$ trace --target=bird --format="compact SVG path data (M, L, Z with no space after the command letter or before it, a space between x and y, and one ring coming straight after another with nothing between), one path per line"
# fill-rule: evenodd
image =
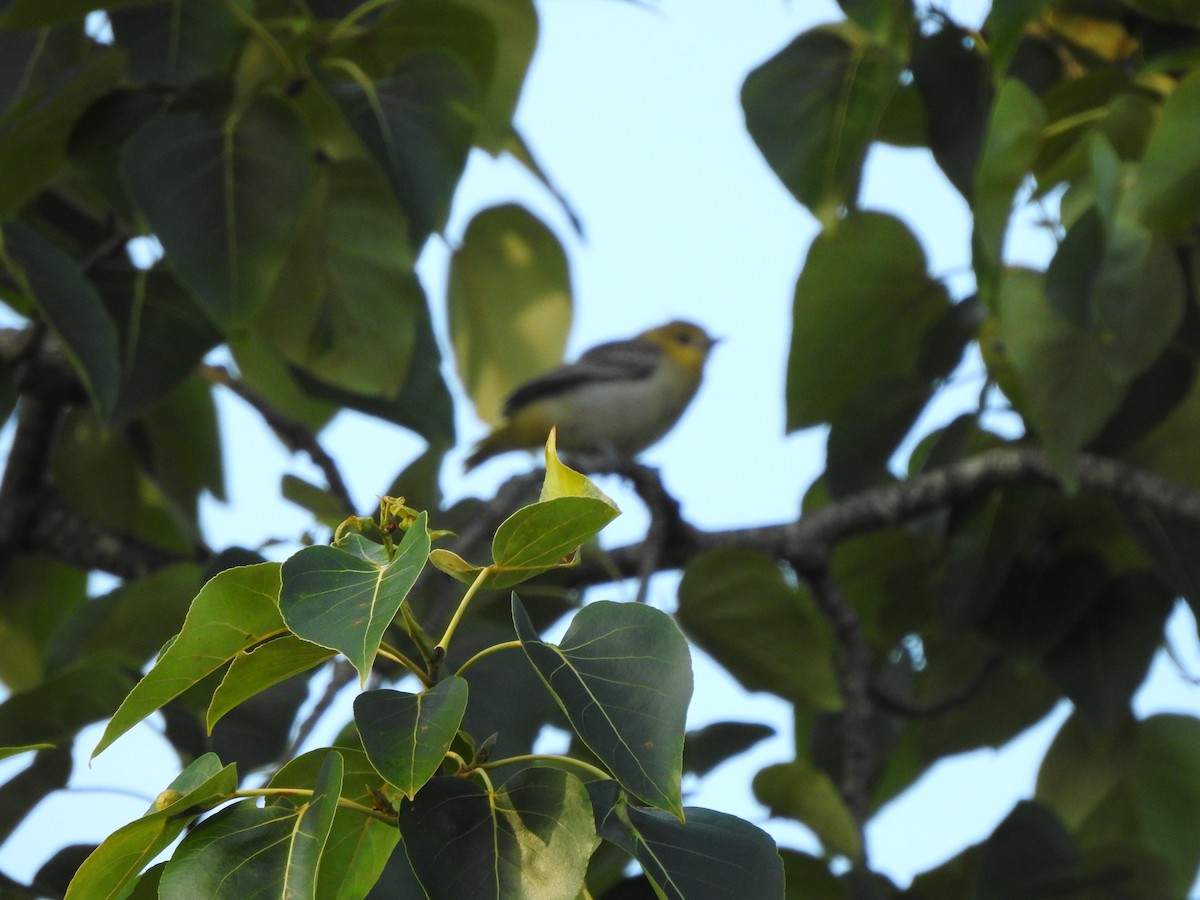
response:
M602 457L612 461L628 461L663 437L676 424L698 390L709 354L718 341L693 322L675 320L627 339L603 343L585 352L573 363L564 364L516 387L503 406L504 422L476 444L463 466L467 472L490 458L512 450L535 448L545 443L551 428L557 426L557 447L566 454Z

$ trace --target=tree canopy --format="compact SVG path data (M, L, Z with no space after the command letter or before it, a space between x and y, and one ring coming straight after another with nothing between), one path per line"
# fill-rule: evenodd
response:
M514 157L574 217L512 121L540 33L532 0L132 0L97 6L80 0L0 1L0 295L14 324L0 329L0 413L13 435L0 486L0 752L29 762L0 788L0 843L71 777L76 735L105 722L94 757L155 714L181 769L141 818L51 856L30 885L0 873L0 896L100 897L709 898L1185 898L1200 869L1200 720L1176 713L1137 719L1130 708L1178 601L1200 614L1200 319L1196 241L1200 204L1200 12L1160 0L1025 0L996 4L979 32L922 3L838 0L844 18L801 33L746 75L741 96L748 133L782 185L822 226L796 282L784 405L787 430L827 427L826 466L789 521L703 530L688 522L654 470L620 466L652 515L644 540L600 551L593 540L620 511L589 478L560 461L548 434L544 470L509 482L491 499L443 503L438 473L457 436L430 304L445 304L454 369L482 420L494 422L507 391L561 359L572 311L566 252L555 230L517 203L480 211L453 252L445 296L429 297L414 265L446 223L471 150ZM1012 741L1065 699L1073 707L1038 770L1037 788L980 843L901 888L873 869L863 826L943 758ZM200 527L199 497L225 493L215 393L230 390L322 474L322 484L286 476L280 493L309 511L321 540L273 560ZM770 811L811 828L824 855L788 848L729 812L685 806L681 780L740 757L770 730L734 720L687 733L692 647L700 647L747 689L779 696L794 709L796 759L744 774ZM875 144L926 149L973 213L971 290L959 293L934 271L905 220L860 205L864 163ZM429 449L380 493L378 510L357 509L321 433L346 408L420 435ZM928 434L914 431L967 355L981 358L988 377L976 407ZM640 603L584 602L588 587L681 570L675 616ZM1014 215L1039 204L1057 247L1045 270L1012 264L1005 251ZM351 716L328 746L304 749L337 688L359 685ZM546 724L572 735L567 753L534 752ZM95 572L118 579L112 591L88 592Z

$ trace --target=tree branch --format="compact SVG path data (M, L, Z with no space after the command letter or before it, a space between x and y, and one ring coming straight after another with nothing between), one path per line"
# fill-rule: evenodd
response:
M825 569L811 579L816 603L831 625L838 650L836 657L836 672L843 703L840 719L841 743L841 766L840 791L858 829L863 856L863 865L867 866L867 849L862 829L870 815L870 781L872 758L872 742L871 723L873 710L871 692L872 652L861 628L861 622L853 606L842 596Z
M336 499L346 516L352 516L357 514L353 500L334 460L324 449L311 429L302 422L287 415L276 409L263 397L233 376L222 366L205 365L200 367L200 374L211 383L222 385L234 393L254 409L290 450L305 452L324 475L331 495Z
M896 526L1006 487L1041 486L1067 491L1043 453L1033 448L1003 448L897 483L866 489L792 522L748 528L709 532L681 523L677 540L664 547L658 559L658 571L680 567L700 553L723 548L740 548L762 551L791 563L801 573L821 572L830 548L848 538L884 528ZM1098 494L1200 526L1200 494L1170 481L1117 460L1083 454L1078 457L1077 483L1079 492ZM646 553L645 541L609 550L604 565L590 560L565 574L564 584L579 589L611 580L614 567L624 578L638 575Z

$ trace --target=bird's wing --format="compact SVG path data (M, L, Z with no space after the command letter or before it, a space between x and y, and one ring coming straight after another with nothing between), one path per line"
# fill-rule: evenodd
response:
M564 365L522 384L505 400L504 415L509 418L518 410L540 400L559 396L582 384L621 380L637 381L646 378L653 374L661 353L660 348L650 342L625 340L601 344L587 351L574 363Z

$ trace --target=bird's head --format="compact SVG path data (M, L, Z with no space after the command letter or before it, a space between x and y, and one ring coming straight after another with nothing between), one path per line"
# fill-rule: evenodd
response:
M649 341L660 347L672 361L684 368L698 373L703 367L713 347L718 343L718 339L708 335L704 329L693 323L677 320L646 331L639 335L640 339Z

